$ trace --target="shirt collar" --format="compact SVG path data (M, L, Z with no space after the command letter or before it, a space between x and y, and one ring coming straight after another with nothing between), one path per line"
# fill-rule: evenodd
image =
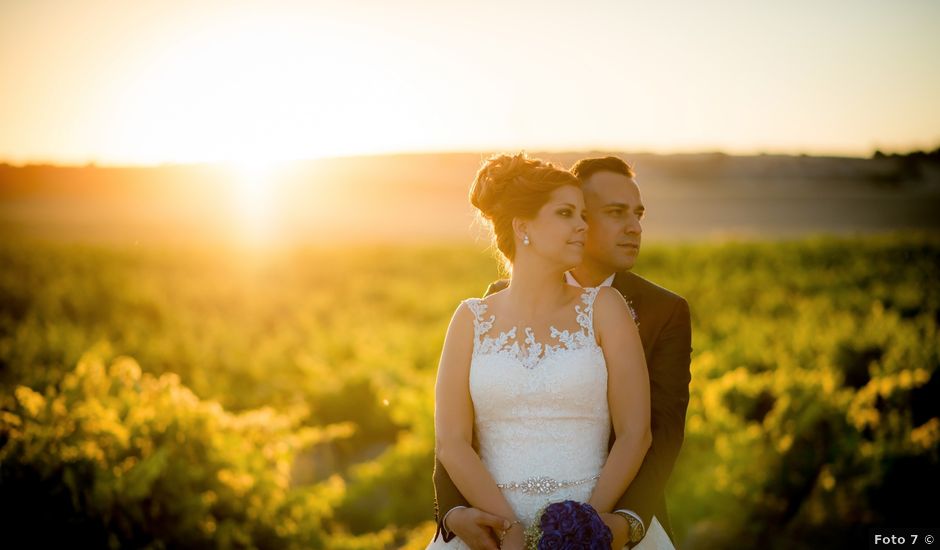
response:
M567 284L574 286L580 287L582 286L574 277L570 271L565 272L565 276ZM599 285L597 286L603 287L607 287L612 286L613 281L615 277L616 273L612 274Z

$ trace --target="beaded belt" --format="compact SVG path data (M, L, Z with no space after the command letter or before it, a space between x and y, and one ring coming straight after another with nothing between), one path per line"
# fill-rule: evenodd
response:
M600 474L588 478L571 481L559 481L549 477L535 477L529 478L521 482L516 482L497 484L498 489L519 490L526 494L550 494L560 489L579 485L599 479Z

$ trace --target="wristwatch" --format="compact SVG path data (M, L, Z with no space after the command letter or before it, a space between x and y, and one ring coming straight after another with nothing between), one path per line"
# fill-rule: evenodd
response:
M628 513L619 510L611 512L622 517L628 522L629 528L629 541L631 545L639 542L645 534L645 528L640 520Z

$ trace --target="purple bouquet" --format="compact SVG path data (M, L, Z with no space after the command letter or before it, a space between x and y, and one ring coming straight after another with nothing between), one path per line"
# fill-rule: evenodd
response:
M525 532L527 550L609 550L613 540L612 533L593 507L588 504L569 500L552 503L541 510L536 521Z

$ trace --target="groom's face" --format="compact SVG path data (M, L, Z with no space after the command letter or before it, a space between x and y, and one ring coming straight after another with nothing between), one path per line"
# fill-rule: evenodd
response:
M593 174L584 182L583 187L588 225L587 239L585 249L585 259L605 268L611 272L630 270L634 264L639 251L642 231L641 222L645 212L638 186L634 180L624 175L606 171Z

